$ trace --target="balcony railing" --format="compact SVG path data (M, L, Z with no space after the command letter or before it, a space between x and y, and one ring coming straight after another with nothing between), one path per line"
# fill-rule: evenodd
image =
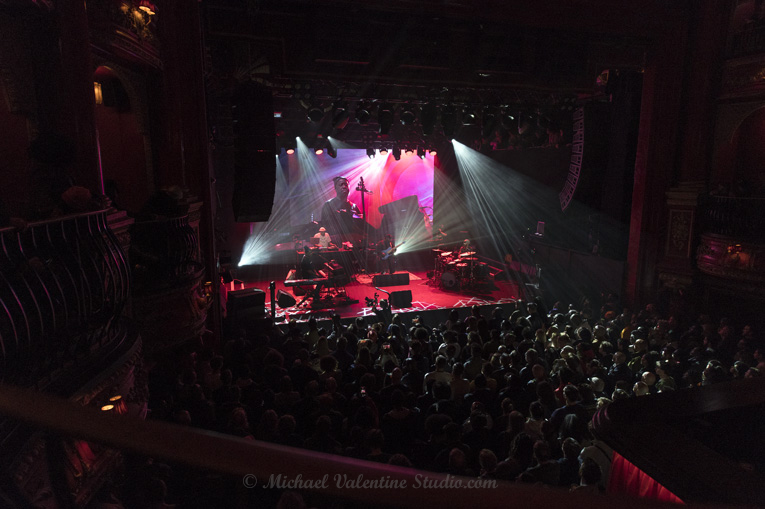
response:
M106 222L106 210L33 223L22 230L7 228L0 230L0 380L19 385L32 385L60 370L71 366L121 335L120 318L130 293L130 271L123 252Z
M701 224L701 232L724 236L743 241L762 241L765 237L765 198L747 198L716 196L705 196L700 198L699 205Z
M165 282L176 284L179 279L184 279L200 270L202 266L195 260L198 250L198 240L195 232L188 222L190 217L186 216L138 221L132 227L131 261L134 262L136 283L141 289L147 286L155 288Z

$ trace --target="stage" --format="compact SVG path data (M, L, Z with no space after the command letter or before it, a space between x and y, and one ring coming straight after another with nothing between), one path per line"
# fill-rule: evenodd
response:
M322 288L320 298L307 298L298 291L296 296L295 287L285 285L285 279L273 280L275 301L272 309L271 280L259 279L237 280L222 286L223 302L227 302L228 292L246 289L258 289L265 292L265 310L270 315L273 308L275 321L280 324L293 319L301 323L313 317L321 321L329 319L336 313L344 319L375 316L374 308L367 299L378 300L377 310L382 299L391 300L387 292L399 296L393 298L392 312L400 314L404 318L419 315L431 325L446 319L449 311L454 308L470 308L475 305L487 309L482 311L486 317L492 307L511 305L523 295L518 283L513 281L498 281L489 276L481 281L460 281L450 288L445 288L440 278L429 280L427 271L397 271L393 276L406 279L407 274L410 283L391 286L374 286L374 274L358 274L351 276L347 284L329 288ZM294 298L294 304L287 307L278 306L278 301L291 305ZM397 306L400 296L406 305L402 307ZM411 291L411 304L407 301ZM466 316L467 312L460 312L460 316ZM446 278L450 284L452 279Z

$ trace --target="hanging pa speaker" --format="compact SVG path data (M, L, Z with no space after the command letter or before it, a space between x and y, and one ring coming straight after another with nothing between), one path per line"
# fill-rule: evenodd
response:
M267 87L255 82L247 82L240 85L232 96L232 114L234 138L234 180L232 205L236 222L260 222L269 220L273 208L276 180L275 140L276 136L274 120L272 91Z

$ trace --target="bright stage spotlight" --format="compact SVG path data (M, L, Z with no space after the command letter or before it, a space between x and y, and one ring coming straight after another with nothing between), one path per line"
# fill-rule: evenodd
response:
M324 149L321 147L316 147L314 150L316 155L320 155L324 153Z

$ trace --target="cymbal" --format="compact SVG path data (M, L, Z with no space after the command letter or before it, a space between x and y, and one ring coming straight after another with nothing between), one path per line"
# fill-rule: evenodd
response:
M452 252L443 252L439 255L442 257L448 257L452 255Z
M456 266L460 268L466 267L469 265L466 263L457 263Z
M460 254L460 258L471 257L477 254L476 252L467 252Z
M461 257L461 261L478 261L478 257Z

